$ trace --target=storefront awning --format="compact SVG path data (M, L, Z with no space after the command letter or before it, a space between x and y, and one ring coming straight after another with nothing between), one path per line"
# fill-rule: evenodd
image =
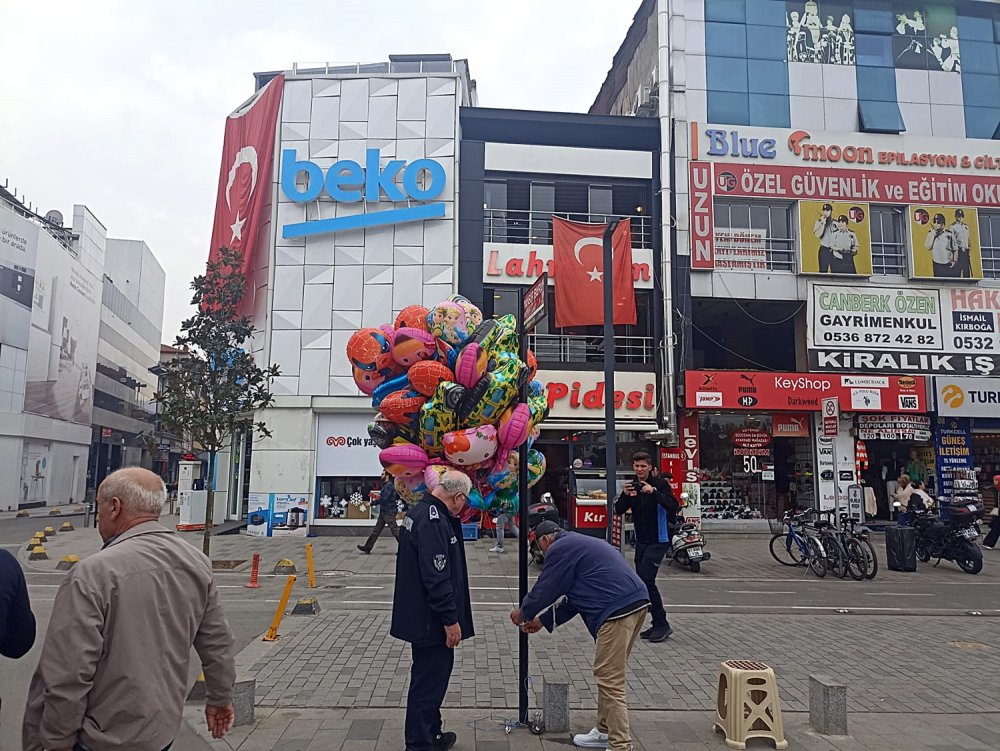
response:
M540 426L542 430L603 431L606 423L591 421L564 421L547 419ZM616 432L651 432L659 429L655 423L647 422L622 422L615 425Z

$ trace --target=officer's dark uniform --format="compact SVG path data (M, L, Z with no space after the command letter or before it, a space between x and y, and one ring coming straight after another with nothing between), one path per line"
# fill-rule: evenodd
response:
M391 636L412 644L412 668L405 723L406 751L433 751L436 739L441 733L440 708L446 693L454 662L454 650L446 646L445 625L460 624L463 640L474 636L466 561L460 520L451 515L444 503L429 493L408 512L401 526L397 559L391 630Z

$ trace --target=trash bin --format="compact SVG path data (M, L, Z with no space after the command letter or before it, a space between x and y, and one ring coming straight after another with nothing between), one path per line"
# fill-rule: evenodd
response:
M915 542L916 530L912 527L895 526L886 528L886 551L887 565L890 571L911 572L916 571L917 567Z

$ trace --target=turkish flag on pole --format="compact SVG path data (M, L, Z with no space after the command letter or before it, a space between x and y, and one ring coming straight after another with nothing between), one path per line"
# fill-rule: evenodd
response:
M556 326L560 328L579 326L600 325L604 323L603 245L602 240L606 225L573 222L553 216L555 310ZM638 322L633 278L630 220L622 219L612 237L613 269L613 324L634 324Z
M283 89L284 77L278 74L246 104L231 114L226 121L222 157L209 259L216 260L220 246L240 250L243 257L242 271L249 283L251 266L263 207L269 203L276 127Z

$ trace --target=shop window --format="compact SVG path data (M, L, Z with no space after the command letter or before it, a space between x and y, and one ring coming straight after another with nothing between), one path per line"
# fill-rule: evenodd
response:
M791 227L790 204L770 204L762 202L716 200L714 206L715 225L717 229L751 229L763 231L765 246L765 262L767 270L786 271L795 271L795 243Z
M377 518L379 511L377 497L382 485L380 477L319 477L318 484L316 519L368 520Z
M1000 212L993 212L979 211L979 230L984 278L1000 279Z
M906 249L902 226L903 210L896 207L872 205L870 218L873 268L873 275L906 276Z

